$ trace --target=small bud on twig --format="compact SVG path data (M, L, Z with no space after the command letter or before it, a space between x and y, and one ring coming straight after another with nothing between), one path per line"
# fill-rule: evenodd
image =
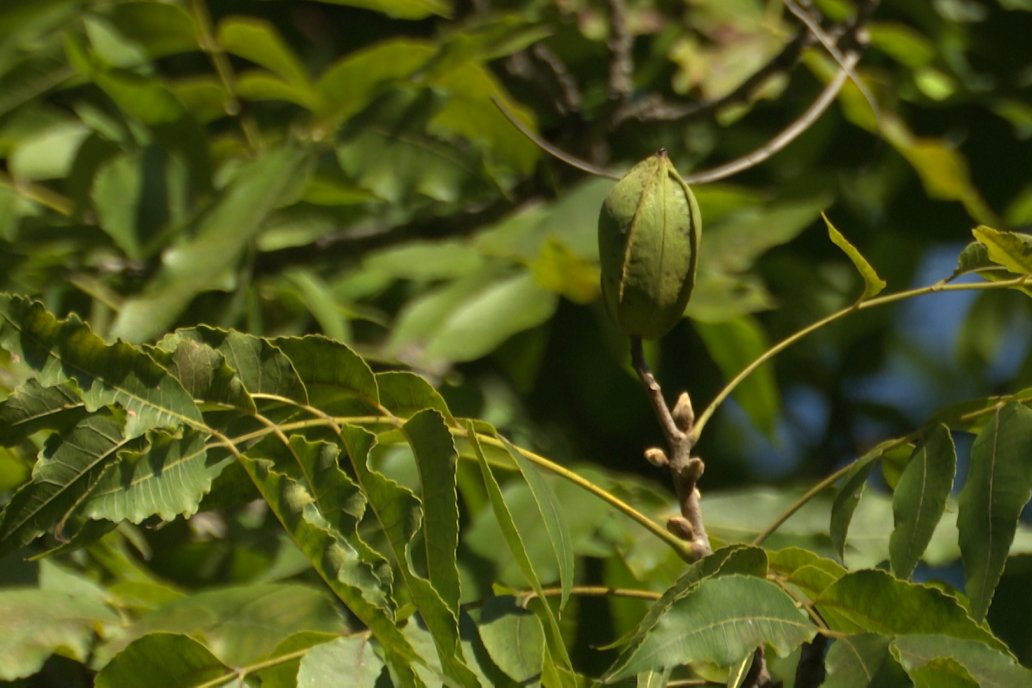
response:
M644 455L647 461L654 466L661 468L667 467L669 463L669 459L663 450L657 447L651 447L645 450Z

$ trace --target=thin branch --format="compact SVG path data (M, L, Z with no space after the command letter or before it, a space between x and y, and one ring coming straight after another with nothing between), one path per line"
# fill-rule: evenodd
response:
M839 49L834 40L820 25L816 18L793 0L781 0L791 13L800 20L846 73L862 95L871 107L876 121L877 129L881 129L881 112L873 95L856 72L853 67L847 64L845 55ZM854 31L858 29L860 25L854 25Z
M592 175L617 180L621 177L570 154L560 149L539 136L518 119L498 97L492 95L491 99L494 104L506 118L515 127L526 137L545 152L564 163L574 168Z
M38 205L46 208L66 217L70 217L74 211L74 204L70 199L44 186L27 181L15 180L4 172L0 172L0 188L5 188L26 199Z
M877 297L855 303L831 314L805 327L783 339L762 354L728 382L696 419L692 432L693 440L697 441L706 425L719 405L728 398L734 389L758 368L784 350L814 332L855 312L919 296L940 292L982 290L990 289L1020 287L1032 284L1032 276L1024 275L1009 280L956 284L941 281L934 284Z
M809 128L825 111L834 101L839 91L849 76L849 70L859 62L859 53L850 53L844 57L844 68L836 74L806 111L781 132L761 147L746 155L717 167L693 174L682 176L686 183L695 184L707 183L728 177L760 164L783 149Z
M632 118L642 122L663 122L684 121L712 113L731 105L749 101L766 83L776 76L792 68L798 61L804 48L812 42L812 36L804 28L797 32L793 38L783 46L782 50L734 89L726 94L706 101L689 103L672 103L657 95L633 102L626 103L614 116L614 127Z
M660 385L650 370L644 356L641 337L631 337L631 353L632 363L654 407L654 411L666 437L667 449L649 448L644 455L650 463L669 470L682 515L668 519L666 529L689 544L692 562L711 553L712 549L702 516L701 505L701 496L696 486L704 471L704 465L701 459L690 456L694 443L691 433L694 417L689 395L683 391L672 410L667 407Z

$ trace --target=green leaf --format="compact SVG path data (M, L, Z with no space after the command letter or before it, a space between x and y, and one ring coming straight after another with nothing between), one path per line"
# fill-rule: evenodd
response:
M572 539L563 511L552 489L546 481L537 467L519 452L507 441L500 437L529 488L541 523L548 537L558 568L561 590L560 611L568 601L575 574L575 560Z
M875 459L880 456L880 452L872 451L856 461L846 475L832 505L830 520L830 535L834 550L839 559L843 561L845 545L849 528L853 515L862 496Z
M0 555L27 544L44 532L54 527L60 530L66 517L77 508L96 486L102 477L118 460L118 451L134 445L133 441L123 436L123 418L108 412L98 412L81 420L70 433L52 436L34 468L31 482L24 485L13 496L0 517Z
M287 281L296 288L298 297L318 323L325 335L331 339L344 342L352 339L351 328L332 292L331 287L312 270L299 269L288 272L285 276Z
M358 688L374 688L384 668L384 664L376 654L367 637L362 634L339 638L331 642L320 644L309 650L301 660L297 675L297 688L322 688L339 683L343 677L347 677L348 685Z
M532 276L524 273L497 279L495 269L457 281L423 296L410 303L402 312L393 330L388 350L397 354L406 354L424 365L468 361L483 357L493 351L514 334L541 324L549 319L557 306L557 295L536 284Z
M745 545L731 545L720 549L690 565L650 608L626 643L626 648L608 672L615 672L617 666L623 665L629 660L629 656L642 644L647 636L656 626L661 618L681 599L698 587L702 581L715 576L735 574L758 576L765 576L767 572L767 557L765 551L759 548Z
M966 579L965 590L971 602L972 613L978 621L985 617L1003 570L1021 512L1032 494L1032 472L1029 468L1029 458L1032 454L1032 409L1013 403L997 408L991 420L979 433L972 446L969 472L959 497L958 525L962 558Z
M1032 680L1032 670L1022 666L1003 648L972 640L966 640L941 634L897 636L893 641L894 652L906 668L920 667L938 658L948 658L963 667L977 682L981 688L1008 688L1016 686L1029 685Z
M344 120L365 108L387 84L407 79L427 64L436 54L435 48L430 42L405 38L384 41L348 54L326 69L318 80L317 89L323 104L319 114Z
M918 667L914 667L907 670L908 676L914 681L914 688L980 688L980 684L976 682L964 666L952 658L938 657Z
M732 319L716 322L693 321L693 326L703 340L707 350L725 376L730 379L770 348L766 335L755 318L744 315ZM773 434L780 409L778 389L772 365L763 365L751 374L733 393L735 399L759 429L769 435Z
M297 688L299 666L304 657L301 652L340 639L340 634L304 631L290 636L280 643L261 663L270 665L252 673L253 677L259 681L262 688Z
M370 467L368 457L376 438L362 428L345 426L342 431L342 437L359 483L366 495L370 507L385 536L397 567L415 604L432 635L441 664L447 676L462 685L476 686L476 678L465 663L459 641L458 616L452 610L430 582L412 570L410 545L422 518L422 504L411 491Z
M410 665L417 655L394 623L392 612L386 608L386 597L379 580L346 542L326 526L325 520L311 509L312 497L303 486L286 476L273 470L271 462L264 460L254 460L245 456L239 461L258 488L270 509L325 583L358 619L369 628L384 648L388 664L403 677L414 679Z
M445 401L438 391L422 377L407 371L386 371L376 374L375 379L379 391L381 404L394 415L404 418L412 416L425 409L434 409L443 416L448 425L456 423Z
M280 349L265 339L235 331L222 330L203 325L198 327L176 331L176 337L183 339L190 339L201 342L222 354L227 365L235 371L245 390L252 395L272 395L303 403L308 401L307 391L291 361Z
M520 605L510 596L490 597L480 609L477 624L481 640L494 663L513 680L522 685L531 684L540 677L544 660L545 638L543 627L538 617Z
M137 524L155 514L168 523L178 516L190 516L197 512L201 500L209 491L213 481L232 460L229 455L216 460L209 458L206 448L207 434L185 429L180 436L161 431L148 434L148 445L143 448L120 452L118 464L103 474L76 513L92 519L106 519L117 523L126 520Z
M279 76L286 82L296 87L310 87L308 75L301 61L272 25L264 21L250 17L232 16L219 21L217 41L226 51L262 66Z
M425 565L429 580L451 612L458 617L460 592L456 555L459 536L459 518L456 485L456 466L458 458L454 443L441 414L433 410L426 410L418 413L406 422L402 429L411 446L420 477L424 510L423 540Z
M27 136L22 137L8 157L8 166L14 179L31 180L56 179L66 177L71 169L77 152L89 133L89 129L75 119L62 122L56 122L46 128Z
M785 656L799 645L812 639L817 629L796 606L792 598L774 584L758 577L733 574L727 576L708 578L679 599L659 618L655 625L638 644L632 647L604 677L604 682L611 682L645 671L699 662L709 662L724 668L739 663L761 645L770 645L779 656Z
M32 676L41 670L47 658L56 652L81 662L86 662L89 657L95 633L103 625L118 625L118 617L110 608L90 596L75 595L67 591L14 588L0 589L0 618L4 619L4 631L0 636L0 655L4 658L0 665L0 680L11 681Z
M376 378L365 360L344 344L318 335L311 335L303 337L281 337L272 340L272 344L288 357L305 388L310 402L327 414L354 407L356 400L365 411L377 408L379 404L379 395Z
M1012 272L1019 275L1025 275L1032 274L1032 236L1021 233L1000 231L985 225L981 225L972 230L977 241L986 248L990 260Z
M938 425L929 434L911 456L896 487L893 498L894 528L890 541L890 560L892 571L897 577L908 578L913 571L932 537L934 531L945 510L947 499L951 492L956 466L956 455L951 434L946 426Z
M248 244L261 232L270 213L297 182L308 153L299 147L284 145L264 157L241 166L233 180L198 219L194 233L164 254L161 268L141 294L126 300L112 327L112 335L133 341L150 339L164 332L183 312L195 295L216 288L226 272L234 267Z
M911 688L912 684L890 650L891 637L871 634L859 634L839 637L834 640L826 657L827 677L826 685L838 688Z
M42 386L37 379L31 378L11 393L0 405L0 445L11 447L36 432L44 429L61 430L68 430L80 420L85 412L82 401L74 387L68 383L46 387Z
M832 630L850 633L909 634L938 633L961 639L972 639L1003 649L1004 645L989 632L976 623L956 599L935 588L899 580L882 570L861 570L846 574L826 589L815 601L816 607Z
M451 4L443 0L317 0L322 3L351 6L376 11L400 19L420 19L433 15L447 17L451 15Z
M786 582L796 586L811 598L815 598L846 573L846 569L836 561L822 557L811 551L797 547L791 547L767 552L770 569L784 578Z
M864 292L861 298L866 299L873 297L885 289L886 283L863 256L834 226L823 212L822 217L826 224L831 241L842 250L852 262L863 279L865 284Z
M94 47L108 62L117 66L135 66L144 62L169 55L197 50L196 29L192 16L180 6L157 2L126 2L106 7L101 15L88 17L87 29ZM130 57L130 60L115 60L117 56Z
M220 678L230 681L236 673L220 662L204 645L184 635L165 633L155 633L135 640L100 671L95 680L95 688L120 688L131 685L141 688L188 688L207 684Z
M73 379L83 392L83 399L89 411L110 404L118 404L127 410L125 436L134 438L155 427L177 427L182 424L199 427L203 424L200 411L178 381L170 375L145 354L123 342L107 345L75 317L59 322L42 305L16 296L0 295L0 344L40 374L41 383L48 386Z
M262 660L287 638L301 631L316 631L328 633L341 633L350 630L332 598L321 589L290 583L259 583L247 585L220 587L177 598L144 614L121 633L97 651L98 663L114 656L114 661L138 640L156 633L182 633L205 645L217 660L229 666L242 666Z
M543 587L527 551L524 538L520 531L509 510L500 487L484 454L473 424L470 420L467 424L467 436L479 466L489 500L496 520L501 530L507 546L515 559L524 577L536 594L541 603L539 607L545 623L545 633L548 649L555 661L567 668L572 668L570 661L555 614L547 601Z
M237 372L228 366L223 355L208 345L190 338L184 338L177 334L171 334L163 338L148 353L181 382L186 390L194 399L235 408L249 415L256 413L256 407Z

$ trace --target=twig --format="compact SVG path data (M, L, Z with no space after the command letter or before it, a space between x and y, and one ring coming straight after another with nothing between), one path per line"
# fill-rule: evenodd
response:
M661 96L656 95L634 102L627 102L614 116L614 126L618 126L631 118L643 122L662 122L685 121L715 112L730 105L749 101L753 95L771 79L793 67L798 61L804 48L812 42L813 38L809 32L803 28L771 59L730 92L719 97L704 101L689 103L671 103Z
M667 530L690 544L691 559L696 560L710 554L712 549L701 513L701 496L696 486L704 471L704 465L701 459L690 456L693 447L692 430L694 416L688 392L682 392L672 410L667 407L661 387L645 361L641 337L631 337L631 361L653 405L656 415L665 435L667 446L666 450L655 447L646 450L645 457L651 463L660 467L666 467L670 472L682 515L668 518Z
M843 85L849 77L849 70L859 62L859 54L854 52L844 56L843 68L836 74L809 108L781 132L755 151L722 165L697 173L682 176L685 182L691 184L707 183L728 177L755 166L766 160L783 149L809 128L825 111L832 103Z

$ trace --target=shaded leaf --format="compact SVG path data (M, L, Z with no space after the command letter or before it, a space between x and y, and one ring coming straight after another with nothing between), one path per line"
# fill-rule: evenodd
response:
M629 649L603 679L608 683L644 671L698 662L710 662L722 667L737 664L763 644L770 645L781 657L814 637L817 629L796 606L792 599L774 584L758 577L732 574L706 579L667 609L641 641Z
M248 244L263 229L265 220L282 198L296 183L308 153L299 147L284 145L262 158L241 166L233 180L198 219L195 231L179 245L172 248L164 254L161 268L141 294L126 300L113 325L112 335L133 341L143 341L159 335L173 323L197 294L217 287L225 272L233 267Z
M770 347L766 335L755 318L744 315L718 322L694 321L693 326L705 343L707 351L720 368L725 377L730 379L765 352ZM780 410L779 395L772 365L764 365L756 370L737 387L733 394L736 401L746 412L757 427L768 435L772 435Z
M494 663L511 678L518 683L527 684L540 677L544 658L545 642L544 630L538 617L517 603L514 597L506 596L489 598L480 609L477 626L481 640Z
M250 414L256 413L256 407L237 372L230 367L222 354L203 342L181 337L175 333L163 338L149 354L176 377L192 397L207 403L223 404Z
M178 330L176 336L182 339L191 339L202 342L222 354L227 365L234 370L245 390L251 395L273 395L304 403L308 401L307 391L291 361L281 350L265 339L239 332L222 330L203 325L194 328Z
M893 498L894 528L890 541L890 562L894 575L903 578L908 578L916 566L946 508L946 502L951 492L956 465L956 454L951 434L945 425L937 425L912 455L897 484Z
M82 401L74 387L68 383L46 387L42 386L37 379L31 378L11 393L0 405L0 445L9 446L16 444L36 432L43 429L62 430L70 429L81 419L85 412Z
M406 422L402 429L410 444L420 476L424 509L423 541L425 566L429 580L451 612L458 616L460 593L456 554L459 536L459 518L456 485L456 466L458 458L454 443L441 414L433 410L426 410L418 413Z
M509 443L503 439L506 448L530 490L540 521L546 533L557 564L561 589L560 610L564 607L569 598L574 579L575 558L571 535L562 509L552 489L541 474L540 470Z
M507 546L515 559L524 577L541 602L539 608L543 616L548 649L552 656L553 660L565 667L572 666L554 613L545 596L543 587L527 551L524 539L507 506L501 489L485 456L472 422L467 422L467 436L479 466L489 500L496 520L501 530Z
M1032 670L1018 664L1003 647L994 647L976 640L967 640L940 634L897 636L893 641L894 652L906 668L920 667L937 658L948 658L963 667L977 682L981 688L1009 688L1014 686L1027 685L1032 681Z
M835 552L841 561L844 557L844 552L848 531L853 515L862 496L869 476L873 467L873 461L881 455L872 451L856 461L844 478L831 508L830 525L830 535Z
M375 378L382 405L392 413L400 417L410 417L425 409L433 409L440 413L448 424L454 424L455 420L439 392L422 377L407 371L386 371L376 374Z
M832 629L848 633L910 634L937 633L961 639L973 639L1002 649L1004 645L990 633L975 622L956 599L935 588L899 580L880 570L861 570L846 574L826 589L815 601L818 610Z
M123 419L111 413L98 412L81 420L69 434L52 436L33 470L32 480L17 491L6 506L0 518L0 555L27 544L43 533L53 528L60 530L63 520L90 494L101 478L118 460L117 451L133 446L133 441L123 436Z
M370 629L383 646L388 664L401 676L417 684L410 667L416 656L414 651L394 623L392 612L386 606L385 591L380 588L380 581L351 547L325 526L325 521L304 508L311 502L311 496L301 485L271 468L271 462L251 459L245 456L240 461L277 518L326 584L357 618Z
M914 667L907 670L908 675L914 683L914 688L980 688L980 684L976 682L964 666L952 658L944 657L938 657L918 667Z
M373 436L362 428L345 426L342 431L342 438L359 482L368 500L369 505L386 538L395 563L421 616L429 629L445 674L462 685L476 686L476 678L463 659L459 641L458 616L450 608L430 582L412 570L410 546L423 515L421 503L411 491L369 466L369 453L375 441Z
M203 685L223 677L228 681L234 676L234 671L225 666L202 644L184 635L165 633L155 633L137 639L109 662L97 675L95 683L96 688L119 688L130 685L146 688L188 688Z
M984 618L1003 570L1021 513L1032 493L1032 472L1029 468L1029 458L1032 454L1032 409L1013 403L997 408L990 421L979 433L972 446L969 472L959 497L958 525L962 558L966 579L965 590L971 602L972 615L979 620Z
M822 217L826 224L831 241L842 250L852 262L863 279L865 284L865 288L862 298L867 299L875 296L886 288L886 282L878 276L877 272L856 248L838 231L823 212Z
M888 688L911 688L912 684L890 650L891 637L871 634L860 634L840 637L834 640L826 657L827 677L826 685L842 688L870 688L874 686Z
M380 403L376 379L365 360L344 344L318 335L310 335L303 337L281 337L272 340L272 344L286 355L306 389L309 401L327 413L332 413L358 399L365 408L375 407Z

